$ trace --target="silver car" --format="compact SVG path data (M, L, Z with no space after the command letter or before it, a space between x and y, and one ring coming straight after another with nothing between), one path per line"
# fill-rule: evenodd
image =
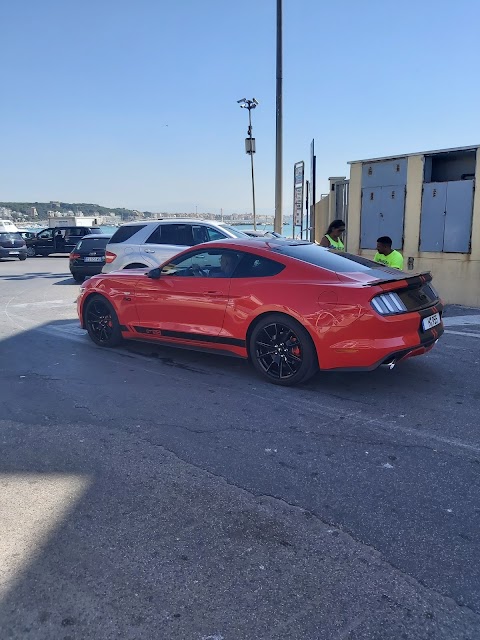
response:
M200 243L228 238L247 238L247 234L221 222L176 218L159 220L127 223L121 226L113 235L106 247L106 263L102 269L103 273L124 269L145 268L154 268L186 248Z

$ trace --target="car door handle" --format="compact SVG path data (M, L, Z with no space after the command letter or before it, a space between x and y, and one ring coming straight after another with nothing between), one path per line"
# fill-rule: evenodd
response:
M222 291L214 290L208 290L203 292L205 293L203 294L214 296L221 296L225 295Z
M151 249L145 249L144 251L147 253L155 253L155 250Z

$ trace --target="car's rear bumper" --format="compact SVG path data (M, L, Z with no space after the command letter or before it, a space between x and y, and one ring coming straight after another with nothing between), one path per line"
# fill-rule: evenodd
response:
M364 315L356 320L343 330L338 330L334 335L336 339L328 344L317 335L315 340L319 359L319 365L322 370L349 371L371 371L384 364L395 364L405 359L427 353L444 332L443 323L424 331L422 325L423 319L436 313L442 314L443 306L440 302L422 311L387 317ZM325 337L329 337L328 332Z
M96 275L102 273L102 268L105 263L92 263L88 265L80 264L82 265L70 264L70 271L72 274L81 275L86 277Z
M17 258L27 256L27 251L26 247L20 248L8 248L0 247L0 258Z

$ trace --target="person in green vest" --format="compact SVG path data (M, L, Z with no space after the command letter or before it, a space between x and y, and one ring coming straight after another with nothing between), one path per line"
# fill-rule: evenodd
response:
M342 241L341 237L344 232L346 228L344 220L337 219L330 224L326 233L323 237L319 244L323 247L340 251L344 251L345 249L344 243Z
M399 251L392 249L392 239L387 236L383 236L377 239L377 252L374 258L375 262L382 264L391 268L402 270L404 261L402 255Z

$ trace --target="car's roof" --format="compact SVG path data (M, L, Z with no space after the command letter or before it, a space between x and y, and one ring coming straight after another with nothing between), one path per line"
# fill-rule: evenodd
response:
M89 234L83 237L83 240L90 239L107 238L111 238L113 234L109 233L96 233L94 234Z
M307 241L273 237L258 237L237 238L229 238L213 241L199 245L195 245L192 249L201 246L209 246L214 245L216 246L225 245L231 248L248 248L253 249L257 248L268 249L285 246L295 246L308 245L313 244Z
M153 224L163 223L167 224L172 223L192 223L203 224L201 223L210 224L223 226L225 225L230 226L229 223L216 220L211 220L192 218L161 218L153 220L138 220L124 223L120 226L144 226L148 224L152 225Z

